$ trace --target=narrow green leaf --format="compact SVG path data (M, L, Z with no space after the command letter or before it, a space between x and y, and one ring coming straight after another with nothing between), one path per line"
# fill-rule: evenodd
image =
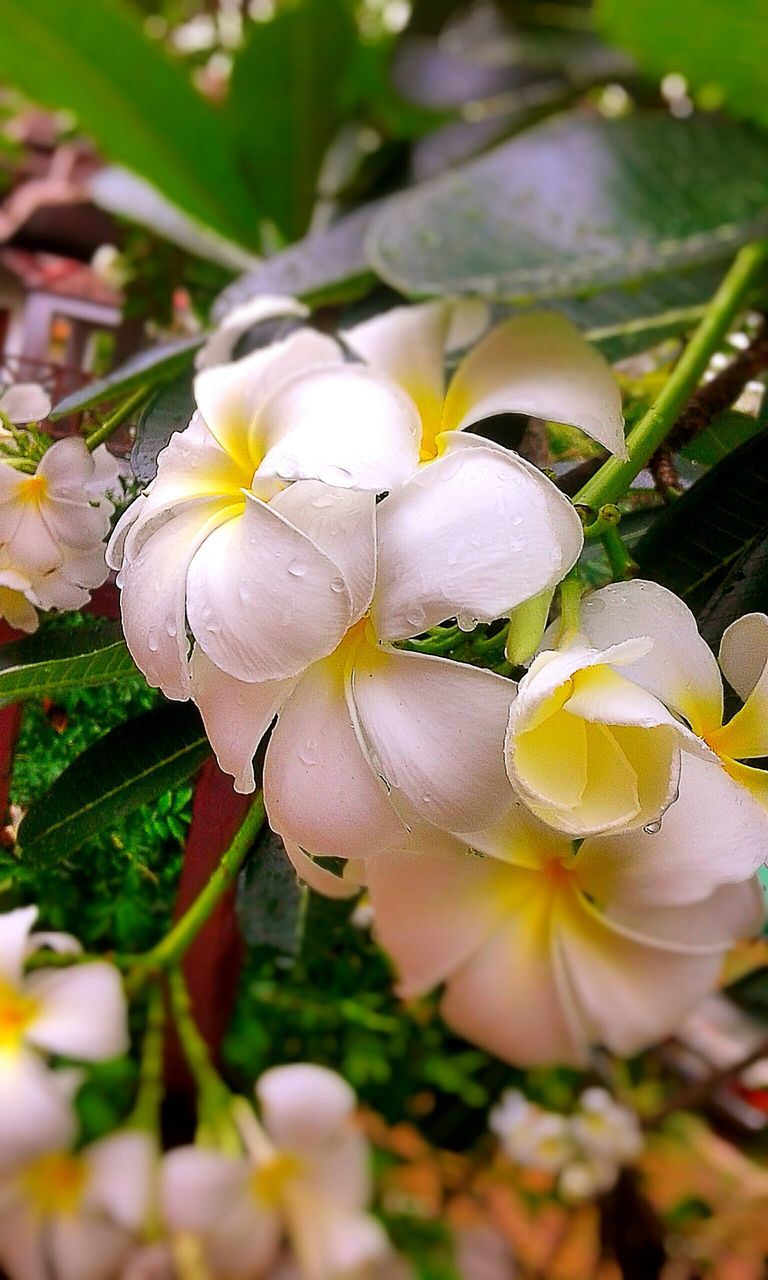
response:
M120 724L76 758L45 794L33 803L20 827L19 838L23 858L41 862L61 859L96 834L106 832L115 820L186 780L211 753L198 712L191 704L169 704Z
M188 424L195 409L192 372L184 370L169 383L160 387L140 415L134 447L131 456L132 469L138 479L148 483L156 475L158 454L165 446L174 432L184 429Z
M29 697L46 695L55 696L71 689L97 686L137 674L137 670L124 642L119 625L107 622L96 622L69 630L50 629L0 648L0 706Z
M93 137L103 154L142 176L193 218L247 245L256 243L258 229L256 208L236 164L233 138L223 117L195 91L184 69L170 60L160 45L143 35L141 11L127 0L0 0L0 77L46 107L74 111L84 132Z
M723 258L745 242L768 232L768 144L759 136L728 120L704 117L679 120L661 112L637 113L620 120L595 120L569 115L550 121L387 203L367 235L369 263L387 283L405 294L473 293L514 302L586 293Z
M269 217L288 239L295 239L306 231L315 198L318 175L325 152L343 118L342 91L345 74L357 40L351 7L342 0L302 0L288 8L281 8L271 22L252 25L249 40L235 60L228 103L229 119L237 137L244 168L257 199L262 216Z
M680 595L698 615L741 555L763 535L768 516L768 433L764 431L735 450L698 480L684 495L660 513L647 532L632 549L643 576L654 579Z
M57 403L49 416L55 420L84 410L121 396L141 386L151 386L169 381L175 374L191 365L194 354L202 345L205 339L204 334L190 338L186 338L158 345L136 354L105 376L75 391Z

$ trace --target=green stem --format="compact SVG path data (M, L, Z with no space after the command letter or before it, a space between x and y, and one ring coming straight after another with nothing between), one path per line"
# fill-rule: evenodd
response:
M557 642L558 647L565 647L570 641L578 635L580 623L580 604L584 586L576 570L572 569L560 585L560 611L559 628Z
M165 1010L162 987L156 983L150 990L147 1011L147 1019L142 1045L138 1091L135 1105L127 1122L128 1127L141 1129L156 1134L159 1130L160 1110L164 1093L164 1046Z
M232 1128L232 1123L229 1117L232 1101L232 1095L211 1061L208 1048L196 1024L187 987L180 968L172 968L168 974L168 987L172 1012L181 1047L198 1091L198 1111L200 1124L214 1140L219 1134Z
M91 452L113 435L115 431L129 419L133 414L147 399L149 392L146 387L142 386L126 399L109 415L105 418L101 424L85 437L86 448Z
M633 480L646 464L663 441L701 380L713 354L718 350L734 319L742 308L757 277L768 261L768 241L761 241L747 246L740 251L707 308L688 345L656 400L627 436L628 459L609 458L575 497L573 502L599 509L603 504L617 502L628 490Z
M205 887L165 937L145 954L128 959L146 971L167 969L179 963L223 896L232 885L265 820L263 798L260 792L253 802L244 821Z
M613 527L607 527L600 538L607 556L613 579L617 581L627 580L637 575L638 567L621 538L617 528Z

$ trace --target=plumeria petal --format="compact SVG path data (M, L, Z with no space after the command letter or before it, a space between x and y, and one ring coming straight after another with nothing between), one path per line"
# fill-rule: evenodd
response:
M112 965L98 961L59 970L38 970L25 979L25 991L39 1004L39 1011L27 1033L28 1040L46 1051L85 1061L97 1061L117 1056L127 1051L129 1047L126 1006L120 974Z
M37 1055L23 1050L0 1054L0 1173L42 1152L59 1146L68 1147L74 1138L77 1126L71 1102L74 1080L65 1073L51 1071L40 1060Z
M20 591L12 589L0 584L0 617L4 618L12 626L27 633L31 633L37 630L39 623L38 616L33 606ZM0 574L0 579L5 575Z
M623 674L647 689L673 710L684 716L695 732L705 736L720 725L722 718L722 683L714 655L699 634L693 614L681 600L667 589L653 582L635 580L630 582L610 585L587 596L581 607L581 627L592 646L601 649L642 635L653 639L653 649L644 657L623 667Z
M58 1280L104 1280L117 1274L128 1257L134 1242L128 1234L113 1224L95 1217L75 1215L58 1215L47 1225L45 1254L53 1260L53 1272Z
M506 894L499 891L506 886L507 867L492 858L481 858L460 841L435 831L429 839L418 841L413 848L368 859L366 866L367 883L374 910L374 933L385 950L393 957L399 976L398 993L407 998L423 994L447 978L485 943L502 924L508 911ZM500 986L498 977L494 979L493 988Z
M414 403L394 382L358 364L320 369L294 378L270 396L259 417L266 452L256 476L275 477L283 480L318 479L331 485L382 492L400 484L412 474L417 464L421 424Z
M337 565L305 535L269 506L248 493L243 516L221 524L202 543L193 556L187 574L187 610L190 626L201 648L217 666L240 680L275 680L294 676L336 647L350 624L352 609L351 596ZM296 626L296 618L311 619L311 625Z
M376 502L374 493L335 488L318 481L304 481L290 485L275 496L270 506L304 533L337 565L353 600L351 622L356 622L369 607L373 594L376 570Z
M724 767L731 778L744 788L753 799L765 809L768 809L768 771L732 760L724 761Z
M350 1212L337 1208L327 1195L316 1195L291 1189L288 1216L290 1240L305 1280L326 1280L330 1277L340 1277L364 1274L371 1264L384 1257L389 1251L388 1241L381 1225L370 1215Z
M243 1158L234 1158L216 1150L200 1146L182 1146L168 1153L163 1162L161 1179L163 1214L172 1228L196 1233L214 1231L231 1209L235 1201L244 1194L249 1169L248 1162Z
M510 804L510 790L504 767L502 743L509 705L516 689L513 683L493 673L436 656L402 651L377 649L368 644L360 647L353 673L353 696L364 738L377 770L396 796L398 792L423 819L451 831L473 829L490 822Z
M768 616L754 613L740 618L727 629L723 636L720 651L720 664L728 681L744 700L744 705L723 728L710 736L711 746L719 753L739 760L759 758L768 755Z
M296 1063L269 1069L260 1076L255 1088L263 1125L273 1142L280 1148L301 1151L320 1146L339 1137L346 1129L355 1110L356 1098L353 1090L339 1074L325 1067L307 1063Z
M137 1130L125 1130L107 1136L89 1145L83 1152L90 1176L86 1196L87 1206L99 1213L104 1213L117 1225L138 1235L147 1226L155 1195L154 1174L159 1158L157 1141L149 1133Z
M220 523L237 515L240 510L218 497L206 497L193 500L181 506L172 519L161 523L144 543L134 558L125 561L117 582L121 589L121 612L124 632L132 656L150 685L161 688L168 698L183 700L190 696L185 603L189 567L197 550Z
M38 917L38 907L31 905L0 914L0 973L4 979L15 985L21 977L28 950L30 933Z
M309 314L308 308L296 299L286 296L259 295L235 307L226 314L198 352L195 359L195 365L198 370L225 363L232 359L239 338L254 326L267 320L285 317L306 318Z
M490 416L504 412L514 412L575 425L619 457L626 457L619 386L606 360L565 317L551 311L519 314L499 324L464 358L451 381L446 398L443 420L443 430L460 430Z
M384 784L376 774L361 744L354 705L348 704L345 666L342 655L334 655L325 661L312 665L282 709L266 754L263 795L272 828L314 854L352 857L401 842L405 830L387 796Z
M50 398L42 387L34 383L17 383L7 388L0 396L0 410L12 423L21 425L33 422L39 422L48 417L52 407Z
M612 905L609 918L611 925L628 931L636 936L643 935L668 944L677 951L724 952L740 939L747 939L759 934L766 918L766 907L759 877L753 876L750 880L733 884L722 884L705 898L683 904L652 906L643 903Z
M207 734L222 770L234 777L237 792L248 794L255 789L253 760L257 747L283 703L287 700L296 684L296 678L279 681L246 682L238 680L217 668L197 645L193 649L190 665L192 696L201 713Z
M447 454L422 469L407 483L386 498L378 508L379 551L377 587L371 614L379 638L391 640L413 636L456 614L489 623L561 579L578 557L582 544L581 524L572 506L540 472L508 451L494 448L475 438L456 437Z
M299 878L312 889L330 898L341 900L351 898L360 892L360 885L337 875L314 860L294 841L286 837L281 837L285 851Z
M341 362L342 356L337 344L332 340L310 329L302 329L237 361L205 369L195 379L194 389L196 403L208 428L221 446L240 466L255 468L264 451L263 427L258 420L265 402L273 391L297 373L306 369Z
M419 409L425 437L432 443L441 424L445 385L445 355L447 350L466 346L478 337L487 324L488 310L486 304L472 300L452 300L446 299L417 305L396 307L344 331L341 336L351 350L374 369L388 375L406 391Z

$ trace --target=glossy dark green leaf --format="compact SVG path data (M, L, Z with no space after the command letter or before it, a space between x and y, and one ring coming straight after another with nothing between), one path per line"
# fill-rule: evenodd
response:
M195 91L185 70L142 32L142 11L125 0L0 0L0 77L46 107L74 111L83 132L94 138L103 154L141 175L193 218L244 244L256 244L259 226L254 201L237 166L233 136L221 114Z
M72 629L52 628L0 648L0 706L31 696L55 696L72 689L97 686L138 674L116 622L94 621Z
M325 152L343 118L342 95L345 73L356 43L356 32L351 7L342 0L302 0L289 7L281 8L271 22L251 24L248 40L235 59L228 103L228 116L239 146L242 163L262 216L271 219L289 240L305 233L315 199L318 175Z
M195 336L157 345L131 357L107 375L77 390L57 403L50 416L53 420L76 413L116 398L142 386L150 387L159 383L168 381L181 370L191 365L195 353L203 343L205 336Z
M760 535L746 546L742 554L736 559L700 614L700 626L702 633L715 648L726 628L738 618L747 613L756 612L768 613L768 521L765 521Z
M192 370L183 370L169 383L160 387L150 402L141 413L137 427L136 439L131 456L131 465L135 475L140 481L149 482L156 475L158 454L165 446L174 432L184 429L188 424L195 409Z
M44 795L32 804L20 827L19 838L23 858L41 862L62 859L91 837L109 830L113 821L188 779L211 753L199 715L192 704L168 704L119 725L77 757Z
M725 105L733 114L768 127L768 99L766 95L765 76L768 63L768 11L763 0L742 0L726 5L720 0L645 0L640 5L626 0L598 0L596 12L599 24L610 39L630 52L642 70L658 77L670 72L684 75L692 91L701 93L706 102L713 106Z
M308 890L298 883L296 872L286 854L280 837L267 829L257 844L238 885L237 910L242 935L249 947L267 947L285 956L296 956L300 950Z
M763 432L736 449L703 476L680 498L658 515L648 531L632 549L642 576L654 579L678 593L698 615L721 585L726 575L742 554L762 537L768 521L768 432Z
M419 296L451 291L521 302L593 291L720 259L745 242L768 231L768 143L741 125L705 116L681 121L659 111L609 121L565 116L541 125L464 165L387 203L366 238L370 265L388 283L403 293Z

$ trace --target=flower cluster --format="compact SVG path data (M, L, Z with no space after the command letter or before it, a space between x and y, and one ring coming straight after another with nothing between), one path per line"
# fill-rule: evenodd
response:
M562 316L516 315L484 333L489 318L478 303L445 301L395 309L331 339L306 326L242 359L225 363L229 339L217 337L196 379L197 413L160 455L157 478L119 521L108 552L119 573L125 638L146 678L173 699L195 699L220 764L242 792L254 789L253 754L275 719L264 761L263 788L269 819L303 877L323 892L344 896L367 886L378 938L395 962L403 996L416 996L444 983L442 1015L460 1034L515 1064L586 1063L595 1044L629 1055L662 1038L715 983L727 948L759 929L764 913L756 872L768 853L766 775L748 762L768 753L768 618L753 614L728 629L720 663L745 706L725 725L718 667L684 603L652 582L620 583L595 592L573 607L573 573L584 540L578 513L549 478L515 453L468 429L504 411L574 424L620 457L624 451L619 391L607 365ZM539 650L519 684L504 673L429 650L443 622L467 632L527 610L541 619ZM542 636L553 594L568 574L568 607ZM258 313L296 313L296 304L262 299ZM348 860L341 879L316 859L331 856ZM469 346L448 383L446 354Z
M520 1166L544 1170L556 1176L558 1192L567 1202L580 1202L610 1190L615 1185L621 1166L633 1163L643 1150L643 1138L635 1113L617 1103L605 1089L591 1086L581 1094L576 1109L569 1115L548 1111L533 1103L517 1090L506 1091L489 1116L490 1129L499 1138L502 1149L512 1162Z
M0 614L11 626L30 633L38 628L38 610L74 610L88 602L91 590L104 582L108 572L103 549L114 508L107 496L117 488L118 466L103 444L90 453L82 437L71 437L54 442L27 427L47 415L51 404L45 393L33 384L20 384L7 389L0 399Z
M13 1280L36 1280L51 1273L66 1280L107 1280L199 1274L227 1280L276 1277L290 1261L299 1280L334 1280L373 1275L392 1256L386 1234L367 1210L371 1192L368 1146L354 1120L355 1096L344 1080L326 1068L300 1063L268 1070L257 1083L259 1115L245 1098L223 1100L215 1136L201 1128L198 1143L162 1154L153 1122L138 1107L122 1129L81 1147L73 1101L84 1077L79 1069L49 1066L50 1055L91 1063L112 1058L128 1049L127 1012L119 971L105 962L80 959L78 943L67 935L30 933L37 911L31 906L0 915L0 1267ZM42 948L51 950L51 962L24 974L25 961L45 958ZM73 963L53 966L53 957L63 954Z

